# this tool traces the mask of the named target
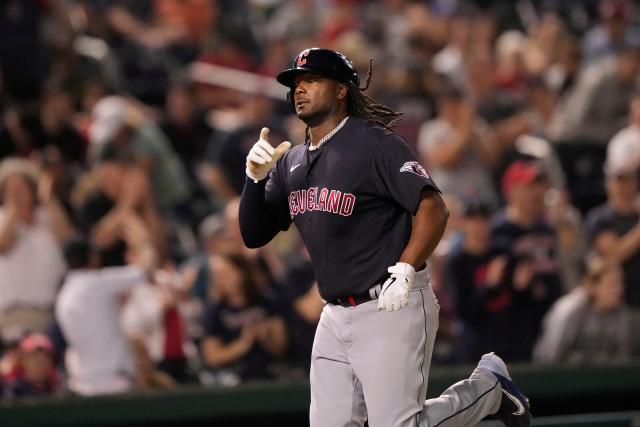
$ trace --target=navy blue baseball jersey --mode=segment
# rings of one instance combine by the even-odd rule
[[[247,178],[241,202],[240,219],[244,240],[251,246],[260,246],[266,243],[280,230],[286,230],[292,222],[296,225],[310,253],[321,296],[327,300],[359,294],[388,278],[387,268],[397,262],[408,242],[411,232],[412,216],[416,213],[423,189],[439,191],[406,142],[392,131],[365,120],[349,117],[344,127],[316,150],[309,150],[309,143],[293,147],[276,163],[268,178],[257,183]],[[264,197],[264,203],[253,203]]]

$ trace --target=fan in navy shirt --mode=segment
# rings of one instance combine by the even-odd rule
[[[502,179],[502,187],[507,203],[506,207],[495,216],[492,223],[491,240],[498,252],[505,255],[508,261],[506,266],[505,283],[510,289],[512,298],[509,307],[509,321],[495,325],[503,330],[496,330],[496,336],[501,338],[501,344],[493,346],[514,360],[529,360],[544,314],[561,293],[561,281],[557,251],[558,240],[554,230],[544,221],[544,197],[547,187],[546,177],[540,165],[531,161],[518,160],[508,167]]]
[[[230,368],[243,380],[265,378],[270,376],[269,366],[275,359],[284,355],[287,345],[287,337],[285,325],[275,305],[260,294],[251,276],[249,264],[239,255],[214,256],[212,264],[214,279],[213,301],[207,308],[204,324],[206,335],[202,344],[203,359],[210,368]]]
[[[483,202],[470,201],[465,204],[463,212],[463,241],[450,252],[446,259],[444,284],[450,291],[455,303],[456,314],[462,323],[461,339],[456,359],[462,362],[471,362],[492,347],[501,338],[495,336],[495,324],[504,323],[506,310],[511,300],[510,290],[505,286],[503,278],[506,270],[506,257],[500,256],[498,251],[490,245],[490,207]]]

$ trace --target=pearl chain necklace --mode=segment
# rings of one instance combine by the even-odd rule
[[[349,116],[346,116],[337,126],[320,140],[317,145],[314,145],[310,144],[308,149],[311,151],[316,150],[325,142],[328,140],[338,132],[345,124],[346,123]]]

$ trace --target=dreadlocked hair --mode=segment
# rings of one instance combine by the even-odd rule
[[[362,119],[371,121],[385,128],[393,128],[401,119],[404,113],[395,111],[389,107],[382,104],[370,97],[362,93],[369,88],[373,69],[373,60],[370,59],[364,87],[361,88],[350,82],[348,83],[347,106],[349,115],[351,115]]]

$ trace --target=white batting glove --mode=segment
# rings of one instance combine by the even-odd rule
[[[397,262],[394,266],[389,267],[388,271],[391,275],[382,286],[378,300],[378,310],[394,311],[399,310],[407,306],[409,301],[409,292],[413,286],[415,274],[415,270],[413,266],[409,264],[401,262]]]
[[[268,140],[269,129],[265,127],[261,131],[259,140],[253,146],[249,152],[246,159],[246,175],[252,179],[256,183],[266,178],[270,170],[280,157],[291,147],[291,143],[287,141],[283,142],[275,148],[271,146]]]

